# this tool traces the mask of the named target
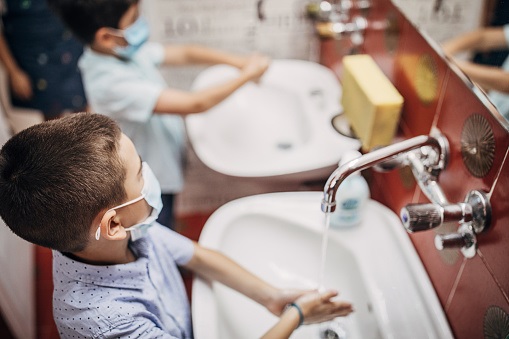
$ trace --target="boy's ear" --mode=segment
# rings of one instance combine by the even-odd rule
[[[115,210],[108,210],[103,216],[100,223],[100,237],[109,240],[122,240],[127,237],[127,233],[121,223],[120,219],[117,214]]]
[[[113,35],[110,28],[105,27],[101,27],[95,34],[94,44],[98,47],[99,47],[111,50],[115,47],[120,44],[122,45],[124,43],[123,39],[117,36]]]

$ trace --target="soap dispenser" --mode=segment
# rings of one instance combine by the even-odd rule
[[[370,196],[369,187],[365,179],[361,176],[360,172],[356,172],[347,177],[340,185],[336,193],[336,209],[332,214],[330,220],[330,224],[332,228],[346,228],[358,225],[361,221],[365,205]],[[341,166],[361,156],[360,152],[353,150],[344,153],[339,164]]]

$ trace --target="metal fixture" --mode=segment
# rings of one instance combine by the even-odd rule
[[[346,339],[349,337],[344,323],[335,319],[321,324],[319,328],[319,339]]]
[[[466,258],[471,258],[475,256],[477,248],[477,240],[474,233],[472,231],[466,224],[462,224],[459,228],[457,233],[446,234],[442,235],[435,235],[435,246],[437,250],[451,249],[455,248],[459,249]]]
[[[332,39],[341,40],[347,36],[351,39],[354,46],[360,46],[363,42],[363,33],[368,26],[366,18],[367,12],[371,7],[371,0],[340,0],[335,2],[323,1],[309,3],[306,8],[308,17],[318,22],[315,25],[318,36],[325,39]],[[357,11],[352,16],[352,10]]]
[[[475,256],[477,249],[477,240],[476,235],[487,230],[491,223],[491,208],[488,197],[481,191],[473,190],[468,193],[465,199],[465,203],[458,204],[466,207],[467,213],[463,218],[459,220],[452,218],[452,221],[457,221],[461,224],[457,233],[441,235],[436,235],[435,240],[435,247],[439,250],[451,248],[459,248],[463,255],[467,258],[471,258]]]
[[[336,208],[335,195],[340,184],[350,175],[358,171],[371,167],[380,171],[386,171],[405,166],[409,166],[418,184],[431,203],[425,204],[409,204],[402,208],[400,215],[403,224],[409,233],[417,232],[436,228],[446,223],[460,223],[457,233],[440,234],[435,237],[435,245],[438,250],[457,248],[468,258],[475,256],[477,249],[477,240],[476,235],[489,228],[491,221],[491,209],[489,200],[483,192],[476,190],[470,191],[463,202],[455,204],[449,203],[438,183],[438,175],[446,167],[449,151],[448,140],[437,131],[433,131],[434,136],[421,135],[392,145],[377,149],[345,164],[335,170],[328,179],[324,188],[324,196],[321,206],[323,212],[328,213],[333,212]]]
[[[432,229],[440,226],[445,223],[456,222],[468,222],[472,220],[472,206],[464,203],[455,204],[451,204],[443,206],[431,203],[429,204],[409,204],[401,209],[400,216],[403,224],[409,233],[417,232]]]
[[[509,314],[505,310],[498,306],[492,305],[486,310],[484,315],[483,328],[484,338],[488,339],[493,338],[509,338]]]
[[[336,202],[335,195],[340,184],[350,175],[356,172],[379,164],[388,162],[391,168],[408,163],[403,159],[408,159],[413,168],[417,181],[421,181],[428,194],[442,198],[443,194],[434,180],[445,166],[448,150],[448,141],[438,133],[436,137],[424,135],[419,136],[409,139],[375,150],[349,162],[338,168],[331,174],[326,183],[324,189],[324,196],[321,207],[323,212],[333,212],[336,207]]]
[[[464,202],[456,204],[448,204],[440,205],[436,203],[426,204],[409,204],[402,208],[400,213],[401,219],[407,231],[411,233],[435,228],[443,224],[452,222],[464,224],[469,222],[469,226],[475,234],[479,234],[488,228],[491,222],[491,209],[489,201],[485,194],[481,191],[473,190],[468,193]]]
[[[368,23],[366,19],[360,16],[354,16],[350,22],[336,22],[318,23],[316,27],[317,32],[320,37],[325,38],[332,38],[337,40],[341,40],[346,36],[350,36],[354,44],[359,44],[363,42],[362,34],[368,26]]]
[[[491,169],[495,158],[495,149],[496,147],[494,134],[490,124],[486,118],[479,114],[473,114],[466,120],[461,133],[461,152],[463,161],[470,173],[476,177],[481,178],[485,177]]]

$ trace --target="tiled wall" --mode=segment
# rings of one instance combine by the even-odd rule
[[[450,144],[450,157],[448,167],[440,174],[439,182],[450,202],[462,202],[469,190],[476,189],[487,192],[493,208],[493,218],[491,228],[484,234],[478,236],[479,249],[474,259],[465,259],[458,251],[438,252],[434,246],[435,230],[411,235],[412,240],[428,272],[449,320],[452,330],[457,338],[479,338],[488,337],[489,326],[485,329],[489,316],[484,315],[498,313],[505,317],[509,314],[509,163],[508,155],[509,134],[500,121],[496,119],[465,83],[458,74],[449,67],[430,45],[406,19],[389,1],[379,1],[369,18],[372,25],[366,32],[365,43],[363,52],[371,54],[405,99],[398,138],[408,138],[422,134],[428,134],[433,127],[438,128],[447,138]],[[479,114],[487,120],[495,138],[495,155],[491,168],[483,178],[475,178],[464,165],[461,154],[461,134],[465,122],[472,114]],[[369,173],[372,196],[386,204],[398,214],[402,206],[414,202],[427,202],[408,169],[402,169],[387,173]],[[341,52],[340,42],[326,41],[322,48],[322,61],[341,76]],[[391,51],[387,42],[388,37],[383,31],[372,28],[378,23],[383,23],[387,16],[395,16],[400,35],[395,48]],[[452,232],[457,226],[448,226]]]

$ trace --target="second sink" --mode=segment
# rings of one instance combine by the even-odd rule
[[[224,101],[204,114],[192,115],[185,118],[190,141],[197,155],[204,164],[217,172],[236,177],[266,177],[312,171],[336,165],[344,151],[361,147],[359,141],[340,135],[333,127],[331,121],[341,110],[340,101],[341,87],[334,73],[324,66],[311,62],[299,60],[274,60],[259,84],[249,83],[245,85]],[[236,68],[224,65],[219,65],[208,68],[198,76],[193,85],[193,90],[203,89],[237,76],[239,72]]]

